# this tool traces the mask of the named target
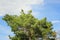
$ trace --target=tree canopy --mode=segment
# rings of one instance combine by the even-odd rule
[[[54,34],[55,32],[51,29],[53,29],[52,25],[53,26],[51,22],[47,21],[47,18],[46,17],[42,19],[40,19],[40,20],[36,18],[31,14],[32,12],[32,10],[28,11],[27,15],[22,9],[20,13],[21,13],[19,16],[15,15],[10,15],[6,14],[3,18],[3,21],[4,19],[11,28],[11,31],[14,32],[15,36],[11,37],[11,36],[8,37],[12,40],[38,40],[40,38],[44,39],[48,39],[49,40],[49,37],[56,37],[56,34]]]

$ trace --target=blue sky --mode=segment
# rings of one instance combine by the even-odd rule
[[[13,35],[13,32],[11,32],[11,28],[8,26],[6,22],[2,20],[3,16],[6,14],[15,15],[19,15],[20,14],[20,10],[23,9],[24,9],[26,13],[28,12],[26,11],[31,9],[33,11],[32,16],[33,14],[36,18],[41,19],[45,17],[47,17],[47,20],[52,22],[53,23],[53,27],[55,31],[60,31],[60,0],[0,0],[0,40],[9,40],[8,35]]]

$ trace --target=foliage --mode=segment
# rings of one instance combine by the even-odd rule
[[[36,39],[41,38],[45,39],[46,37],[46,39],[50,37],[50,36],[54,36],[52,35],[53,33],[52,28],[53,30],[52,25],[52,23],[47,21],[47,20],[48,19],[44,18],[41,20],[40,20],[36,18],[31,14],[33,12],[31,10],[27,12],[29,13],[27,14],[26,15],[22,9],[20,13],[22,14],[20,16],[14,15],[10,15],[6,14],[3,19],[3,21],[4,19],[11,28],[11,31],[14,32],[15,36],[11,37],[11,36],[8,37],[12,40],[38,40]],[[56,36],[56,35],[57,34],[53,35]]]

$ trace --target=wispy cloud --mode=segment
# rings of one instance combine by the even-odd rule
[[[0,35],[0,40],[10,40],[8,36],[4,36]]]
[[[13,32],[11,32],[10,28],[9,28],[5,26],[0,25],[0,40],[9,40],[8,34],[9,35],[13,36]]]
[[[7,13],[12,15],[15,14],[19,15],[20,13],[19,14],[20,9],[28,10],[32,9],[32,6],[30,5],[38,5],[36,4],[42,5],[44,2],[44,0],[0,0],[0,16],[2,16],[6,14]]]
[[[52,21],[53,24],[58,23],[60,23],[60,20],[56,20]]]

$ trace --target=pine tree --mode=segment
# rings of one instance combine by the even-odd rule
[[[32,10],[28,11],[28,13],[26,15],[25,13],[22,9],[20,13],[22,14],[18,16],[16,15],[10,15],[6,14],[3,19],[4,20],[7,22],[8,26],[12,27],[11,28],[11,31],[14,32],[15,36],[11,37],[9,34],[9,38],[12,40],[38,40],[38,38],[47,39],[49,39],[50,36],[52,36],[56,37],[56,33],[55,35],[52,35],[54,31],[52,31],[53,27],[52,29],[52,23],[47,21],[47,18],[42,18],[44,19],[40,20],[36,18],[31,14],[32,12]]]

